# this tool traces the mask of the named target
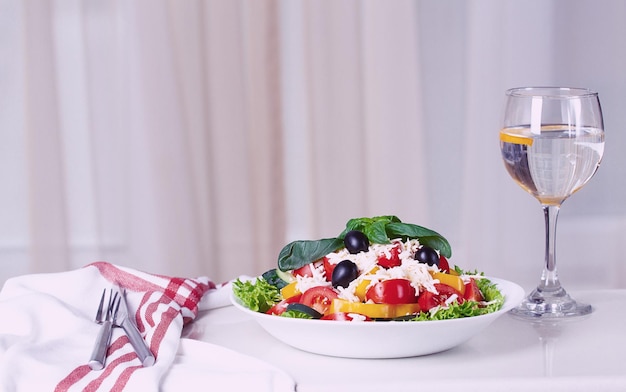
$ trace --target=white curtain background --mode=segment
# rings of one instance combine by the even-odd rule
[[[565,288],[626,288],[626,268],[621,247],[626,239],[625,135],[626,2],[620,0],[484,1],[438,1],[168,0],[0,0],[0,282],[20,274],[69,270],[100,259],[158,274],[186,276],[208,275],[217,282],[274,268],[279,250],[288,241],[336,236],[351,217],[396,214],[403,220],[436,229],[453,244],[452,262],[532,287],[539,279],[544,255],[544,222],[539,203],[510,180],[500,160],[498,137],[506,88],[524,85],[561,85],[587,87],[599,91],[604,111],[607,143],[601,169],[588,185],[564,204],[559,221],[556,258]]]

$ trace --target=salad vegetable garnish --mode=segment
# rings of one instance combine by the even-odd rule
[[[447,240],[435,231],[416,225],[404,223],[394,216],[351,219],[338,237],[318,240],[295,241],[283,247],[278,258],[278,268],[269,270],[254,281],[235,281],[233,285],[234,294],[243,305],[254,311],[285,317],[351,321],[406,320],[415,321],[438,320],[477,316],[497,311],[503,306],[504,298],[496,285],[477,271],[465,271],[457,266],[451,269],[448,260],[451,256],[451,249]]]
[[[294,270],[321,258],[327,254],[338,250],[345,246],[344,239],[349,231],[361,231],[371,243],[388,244],[395,238],[410,239],[418,239],[421,244],[437,250],[446,258],[451,258],[451,248],[447,240],[436,232],[418,225],[403,223],[395,216],[380,216],[371,218],[356,218],[348,221],[345,229],[338,237],[318,240],[303,240],[291,242],[281,250],[278,260],[278,268],[283,271]]]
[[[253,282],[249,281],[242,281],[238,279],[233,286],[233,292],[242,302],[246,307],[254,311],[263,312],[267,311],[277,302],[281,300],[280,292],[277,287],[260,278]]]

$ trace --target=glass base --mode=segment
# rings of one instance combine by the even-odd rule
[[[562,287],[554,291],[541,291],[537,288],[530,294],[515,308],[511,310],[511,314],[519,318],[534,319],[555,319],[575,317],[589,314],[593,311],[591,305],[580,303],[570,297]]]

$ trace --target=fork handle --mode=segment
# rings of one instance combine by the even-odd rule
[[[88,364],[92,370],[99,370],[103,369],[105,364],[106,356],[110,341],[111,335],[112,325],[111,321],[104,321],[101,326],[100,330],[97,337],[95,345]]]
[[[135,325],[129,318],[125,318],[122,323],[121,327],[122,326],[128,337],[130,342],[134,349],[140,361],[144,367],[152,366],[155,362],[155,358]]]

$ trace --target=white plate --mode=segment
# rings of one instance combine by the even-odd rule
[[[354,358],[396,358],[418,356],[436,353],[452,348],[465,342],[488,326],[495,320],[520,303],[525,294],[523,288],[513,282],[494,278],[488,278],[496,284],[505,298],[504,305],[499,311],[484,315],[458,319],[417,322],[360,322],[298,319],[274,316],[252,311],[239,303],[234,295],[230,296],[234,306],[251,316],[260,326],[277,339],[296,348],[309,352],[331,356]]]

